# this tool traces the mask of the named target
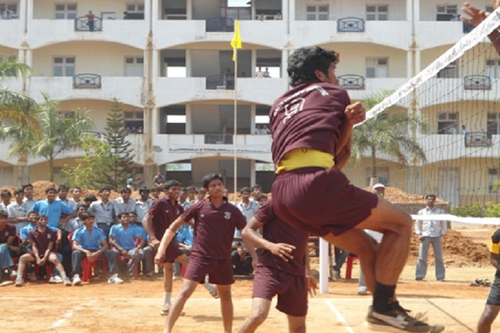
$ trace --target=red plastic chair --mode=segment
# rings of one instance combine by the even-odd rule
[[[352,278],[352,269],[354,261],[354,260],[358,260],[358,257],[354,254],[349,254],[346,259],[346,280],[348,280]]]

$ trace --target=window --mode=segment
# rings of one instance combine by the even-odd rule
[[[369,78],[387,78],[388,76],[388,58],[367,58],[366,61],[367,65],[366,66],[366,77]]]
[[[166,117],[166,134],[186,134],[186,126],[187,118],[185,108],[184,106],[174,106],[166,109],[165,115]]]
[[[487,59],[486,62],[487,65],[486,72],[485,74],[491,78],[500,78],[500,59]]]
[[[144,57],[140,56],[136,57],[132,56],[129,56],[125,57],[125,76],[129,77],[140,76],[144,76]]]
[[[388,19],[388,5],[367,5],[366,8],[366,20],[369,21],[387,21]]]
[[[381,183],[387,186],[389,183],[389,168],[387,167],[376,167],[377,175],[376,179],[376,183]],[[372,168],[367,166],[366,171],[366,186],[369,186],[370,184],[371,177],[372,173]]]
[[[500,181],[499,174],[500,174],[499,169],[495,168],[489,168],[488,171],[488,183],[489,193],[497,193],[499,190],[500,185]]]
[[[73,56],[71,57],[56,57],[54,58],[53,69],[53,75],[56,77],[71,77],[75,75],[75,57]]]
[[[187,77],[187,73],[186,62],[185,57],[165,57],[164,59],[164,63],[165,73],[167,77]]]
[[[457,5],[438,5],[437,8],[437,21],[451,21],[458,20],[457,9]]]
[[[0,14],[4,13],[3,14],[5,18],[18,18],[19,16],[17,6],[18,6],[17,3],[3,2],[1,3],[0,4]]]
[[[487,137],[491,139],[491,136],[500,134],[500,113],[488,113],[487,116]]]
[[[55,19],[75,19],[77,16],[77,5],[76,3],[72,3],[66,4],[62,3],[64,4],[56,4],[55,7]]]
[[[142,134],[143,132],[144,120],[144,115],[143,111],[124,111],[124,114],[125,126],[129,131],[130,133],[135,134]]]
[[[439,78],[457,78],[458,76],[458,71],[457,62],[455,61],[451,63],[446,67],[439,72],[437,76]]]
[[[329,7],[328,3],[323,5],[307,5],[306,8],[307,16],[307,20],[310,21],[318,20],[325,21],[329,19]]]
[[[438,134],[459,134],[459,130],[458,113],[445,112],[438,115]]]

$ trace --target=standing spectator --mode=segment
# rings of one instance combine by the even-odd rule
[[[81,260],[86,256],[91,263],[96,261],[97,258],[104,258],[106,261],[110,272],[110,276],[108,283],[120,284],[124,282],[119,278],[117,273],[116,258],[117,254],[109,249],[106,240],[106,236],[102,230],[94,227],[95,218],[92,214],[86,213],[81,215],[84,222],[84,227],[80,228],[74,233],[72,238],[73,248],[72,256],[73,276],[73,285],[80,285],[81,281],[80,277],[82,269]]]
[[[133,181],[134,181],[133,178],[128,178],[126,182],[127,184],[126,186],[131,192],[135,190],[135,186],[134,188]]]
[[[10,277],[16,276],[16,272],[13,270],[14,264],[11,257],[17,257],[19,253],[19,247],[14,246],[14,240],[16,236],[16,230],[14,226],[7,224],[8,215],[5,210],[0,210],[0,280],[2,279],[3,271],[7,269]]]
[[[196,187],[194,186],[188,186],[187,189],[187,200],[192,204],[196,203],[195,202],[196,191]]]
[[[445,270],[442,252],[442,242],[441,238],[446,234],[447,224],[446,221],[424,220],[426,221],[417,220],[415,224],[415,232],[419,237],[420,244],[418,260],[416,270],[416,280],[422,280],[425,278],[427,271],[427,264],[429,245],[432,244],[435,258],[435,276],[438,281],[444,281],[445,277]],[[417,215],[435,215],[445,213],[442,209],[435,207],[436,196],[433,194],[426,195],[427,207],[419,211]]]
[[[109,242],[114,248],[111,250],[118,256],[119,254],[128,258],[127,267],[127,278],[131,281],[134,277],[135,268],[139,263],[142,258],[140,250],[144,244],[142,234],[138,228],[129,224],[129,214],[125,212],[121,212],[118,216],[119,224],[112,227],[110,233]]]
[[[468,146],[467,139],[469,138],[467,138],[470,132],[469,131],[464,124],[463,126],[462,124],[462,134],[464,138],[464,144],[466,148]]]
[[[9,217],[11,223],[15,224],[17,234],[19,234],[21,229],[29,224],[28,215],[28,207],[27,203],[23,202],[24,196],[24,192],[22,188],[18,188],[14,191],[15,201],[8,204],[7,210]]]
[[[123,19],[125,20],[129,19],[129,16],[127,11],[124,11],[123,14]]]
[[[153,182],[154,184],[163,185],[164,181],[165,183],[165,178],[161,172],[158,172],[156,176],[154,177]]]
[[[160,199],[161,189],[162,187],[157,186],[153,186],[151,189],[151,193],[153,201]]]
[[[252,193],[251,193],[252,195],[250,199],[251,200],[258,201],[258,196],[262,194],[262,186],[255,184],[251,189]]]
[[[206,189],[202,187],[199,187],[196,192],[196,198],[195,203],[196,203],[205,199],[206,195]]]
[[[53,264],[60,273],[62,277],[65,286],[71,286],[71,282],[67,276],[56,254],[54,245],[57,237],[56,231],[50,229],[47,225],[48,221],[48,217],[44,215],[41,215],[38,220],[39,224],[38,228],[32,230],[29,234],[29,238],[32,245],[32,251],[21,256],[19,262],[17,277],[15,284],[18,288],[19,287],[24,285],[23,275],[26,263],[33,262],[40,266],[45,266],[49,262]]]
[[[231,258],[231,245],[235,227],[240,230],[244,228],[246,224],[245,218],[237,208],[226,201],[223,196],[224,187],[222,175],[213,173],[203,177],[203,186],[209,192],[209,197],[196,203],[174,221],[165,231],[155,259],[157,263],[162,263],[165,257],[165,252],[172,242],[179,227],[194,218],[195,224],[195,236],[189,264],[180,290],[169,314],[165,328],[165,332],[170,332],[181,313],[185,303],[193,293],[200,282],[204,281],[206,275],[209,274],[209,281],[216,284],[218,293],[220,295],[224,332],[232,332],[233,308],[231,293],[231,286],[234,282]],[[257,257],[250,244],[246,246],[253,251],[252,256],[256,262]]]
[[[12,194],[9,190],[5,189],[0,193],[1,201],[2,201],[0,204],[0,210],[3,210],[7,212],[7,208],[10,204],[11,202]]]
[[[94,202],[98,200],[96,196],[94,194],[90,194],[85,196],[83,201],[87,207],[91,207],[89,206]]]
[[[106,236],[108,236],[112,225],[114,224],[114,204],[109,199],[111,191],[110,187],[104,187],[99,190],[98,194],[101,198],[101,200],[96,201],[91,204],[88,210],[89,214],[95,215],[95,219],[97,222],[97,226],[103,231]]]
[[[259,78],[263,78],[264,74],[264,72],[263,72],[261,67],[259,66],[257,71],[256,73],[256,77]]]
[[[56,199],[56,194],[57,192],[55,187],[50,186],[46,188],[45,192],[47,196],[47,199],[38,201],[33,205],[32,210],[33,210],[39,213],[39,215],[44,215],[48,216],[48,227],[56,230],[63,226],[70,219],[76,216],[76,212],[63,202]]]
[[[58,197],[57,199],[61,201],[67,205],[74,210],[76,209],[76,204],[75,202],[68,199],[69,188],[68,187],[64,185],[60,185],[58,188]]]
[[[487,299],[485,307],[481,316],[478,322],[477,333],[491,333],[491,326],[496,318],[500,310],[500,264],[499,266],[500,258],[500,229],[498,229],[492,233],[488,248],[489,250],[489,261],[496,270],[495,275],[495,279],[491,287],[489,295]]]
[[[261,134],[267,135],[271,134],[270,129],[266,126],[268,125],[263,125],[263,128],[261,130]]]
[[[132,192],[129,188],[123,188],[121,191],[121,197],[116,198],[113,204],[114,204],[114,211],[116,218],[116,223],[120,223],[119,220],[118,215],[121,213],[135,212],[136,208],[136,201],[130,197]]]
[[[193,204],[187,200],[188,198],[188,196],[186,188],[181,188],[181,191],[179,197],[179,202],[183,208],[185,210],[191,206]]]
[[[93,11],[89,11],[85,16],[87,19],[87,26],[89,27],[89,31],[94,31],[95,15],[91,12]]]
[[[266,68],[263,75],[264,78],[270,78],[270,73],[268,69],[268,67],[266,67]]]
[[[135,211],[137,215],[137,219],[135,219],[139,222],[137,223],[142,225],[141,222],[144,217],[154,202],[153,199],[149,198],[150,190],[148,187],[139,187],[139,192],[140,198],[136,200],[136,207]],[[131,212],[133,211],[129,211],[129,213]]]
[[[279,12],[274,16],[274,20],[282,20],[282,16],[280,12]]]
[[[74,209],[76,209],[77,205],[82,202],[83,203],[81,199],[81,188],[77,186],[76,186],[71,189],[72,198],[69,200],[70,204],[68,205]]]
[[[336,246],[333,246],[334,251],[333,262],[331,265],[331,269],[330,276],[333,281],[335,281],[341,279],[341,269],[346,259],[349,254],[349,251],[344,250]]]
[[[33,205],[38,201],[35,197],[34,199],[33,192],[34,190],[33,185],[28,183],[23,185],[22,188],[24,192],[24,197],[23,202],[27,202],[27,206],[28,212],[32,210]]]
[[[261,130],[260,125],[256,125],[254,132],[254,134],[259,135],[261,134]]]

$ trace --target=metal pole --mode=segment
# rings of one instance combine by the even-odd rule
[[[236,196],[237,188],[237,174],[238,176],[237,169],[237,81],[238,59],[238,52],[236,48],[235,52],[234,79],[234,127],[233,144],[234,152],[233,156],[234,162],[234,192]]]

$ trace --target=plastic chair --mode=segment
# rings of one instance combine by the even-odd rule
[[[102,258],[98,258],[92,263],[89,261],[87,257],[83,257],[81,261],[82,261],[82,275],[81,280],[84,282],[90,281],[92,277],[92,272],[93,270],[95,274],[96,268],[96,263],[101,261],[104,278],[107,280],[109,276],[109,271],[107,265],[106,260]],[[68,239],[71,245],[71,249],[73,250],[73,244],[72,240],[73,232],[72,232],[68,234]]]
[[[354,260],[358,260],[358,257],[354,254],[349,254],[346,259],[346,275],[345,279],[348,280],[352,278],[352,269],[354,261]]]

